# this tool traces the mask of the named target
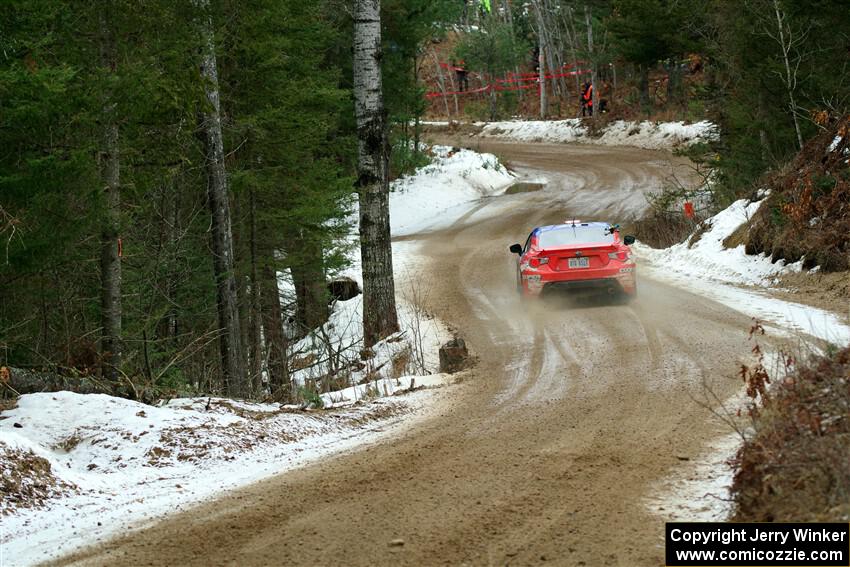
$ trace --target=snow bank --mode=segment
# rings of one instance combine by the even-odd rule
[[[400,370],[405,375],[425,376],[437,371],[439,346],[453,337],[451,332],[429,312],[428,276],[422,272],[418,243],[411,241],[397,241],[392,244],[400,331],[371,348],[372,356],[363,361],[362,295],[347,301],[335,302],[328,322],[290,347],[290,355],[303,361],[304,367],[293,374],[294,381],[302,386],[333,370],[344,370],[342,380],[347,388],[368,378],[372,381],[397,377]],[[481,199],[501,192],[515,181],[515,176],[502,165],[496,156],[448,146],[433,146],[429,149],[434,159],[429,165],[419,168],[411,175],[397,179],[391,184],[390,203],[391,232],[394,237],[447,225],[467,212]],[[350,266],[338,274],[355,280],[362,287],[361,265],[356,235],[352,235],[352,250],[349,257]],[[279,286],[292,296],[293,285],[287,274],[279,273]],[[356,224],[356,203],[351,223]]]
[[[775,283],[777,276],[801,270],[801,262],[787,265],[781,260],[773,264],[765,254],[746,255],[743,244],[733,248],[724,248],[723,241],[749,219],[764,201],[750,202],[740,200],[706,221],[711,227],[690,247],[686,241],[665,249],[654,249],[639,242],[633,246],[642,264],[640,269],[646,269],[653,278],[696,291],[735,310],[775,325],[773,332],[786,334],[800,332],[841,345],[850,343],[850,327],[837,315],[824,310],[778,299],[767,294],[767,288]]]
[[[713,440],[703,453],[684,462],[673,470],[672,474],[654,483],[645,499],[645,503],[651,512],[668,522],[719,522],[727,520],[732,510],[732,502],[728,494],[733,480],[733,471],[729,463],[736,453],[741,443],[741,436],[735,432]]]
[[[686,124],[682,122],[673,122],[655,123],[644,121],[639,123],[622,121],[617,121],[604,128],[602,137],[595,142],[603,145],[634,146],[649,149],[669,149],[714,140],[718,134],[718,130],[715,125],[707,121],[702,121],[692,124]]]
[[[743,244],[730,248],[724,248],[723,241],[754,215],[763,201],[751,202],[740,200],[706,221],[710,228],[703,233],[692,247],[687,240],[666,249],[657,250],[641,244],[637,244],[637,251],[654,265],[688,276],[728,283],[762,286],[770,285],[776,277],[782,274],[801,271],[801,263],[786,265],[783,259],[773,263],[765,254],[747,255]]]
[[[560,143],[575,142],[585,138],[587,129],[579,118],[559,121],[511,121],[486,123],[480,135],[486,137],[497,137],[526,142],[545,142]]]
[[[573,142],[613,146],[630,146],[648,149],[670,149],[716,139],[718,131],[715,125],[707,121],[703,121],[692,124],[681,122],[668,122],[656,123],[647,121],[635,122],[618,120],[606,126],[600,136],[592,136],[580,118],[557,121],[512,121],[487,123],[483,128],[480,135],[486,137],[497,137],[526,142],[568,143]]]
[[[435,229],[455,219],[468,209],[469,204],[482,198],[499,193],[515,181],[515,176],[504,167],[495,155],[478,153],[467,149],[454,149],[448,146],[433,146],[431,150],[435,158],[432,163],[417,170],[414,175],[402,177],[391,184],[390,207],[391,231],[394,236],[410,234],[426,229]]]
[[[427,275],[422,273],[418,244],[407,241],[393,242],[394,271],[396,278],[400,332],[382,341],[371,349],[371,356],[363,358],[362,295],[347,301],[335,303],[329,321],[293,346],[292,355],[305,361],[305,367],[293,374],[297,384],[305,385],[330,371],[344,370],[341,378],[354,398],[360,397],[359,390],[350,387],[367,379],[372,382],[408,375],[427,376],[437,371],[439,346],[453,337],[450,331],[429,313]],[[447,146],[433,146],[430,150],[433,156],[432,163],[392,183],[390,198],[391,231],[394,237],[444,226],[469,211],[476,201],[501,192],[515,181],[515,176],[501,164],[496,156]],[[361,263],[356,249],[349,258],[351,265],[339,275],[353,278],[362,287]],[[393,387],[377,389],[393,392]]]
[[[30,565],[105,538],[224,491],[288,470],[317,458],[398,433],[410,420],[401,421],[413,412],[424,416],[432,392],[417,391],[400,398],[389,398],[340,410],[312,412],[294,408],[213,398],[175,399],[160,408],[104,395],[83,395],[65,392],[24,395],[19,399],[17,408],[4,412],[0,425],[0,455],[10,448],[29,450],[49,463],[49,470],[64,486],[61,497],[47,502],[47,509],[16,509],[14,514],[0,517],[0,566]],[[416,386],[441,384],[446,378],[439,375],[426,380],[409,377],[377,384],[381,394],[410,389],[412,379]],[[344,391],[325,397],[327,405],[344,404],[343,398],[354,397],[353,392]],[[376,396],[364,389],[357,394],[358,400]]]

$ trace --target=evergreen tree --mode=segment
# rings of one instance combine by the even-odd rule
[[[697,9],[700,2],[672,0],[614,0],[614,11],[609,23],[618,54],[627,61],[638,65],[640,73],[640,83],[639,88],[642,106],[647,110],[650,104],[649,91],[649,71],[662,61],[668,61],[669,84],[674,85],[678,67],[675,62],[697,47],[693,21],[703,14]]]
[[[783,163],[799,149],[800,140],[811,137],[819,128],[812,117],[820,112],[836,118],[850,111],[850,69],[846,64],[850,40],[850,16],[845,3],[835,0],[813,0],[802,2],[760,0],[741,3],[711,2],[708,19],[710,26],[706,35],[714,70],[711,90],[707,94],[713,120],[721,127],[721,138],[715,149],[718,153],[718,196],[726,202],[751,191],[752,184],[769,168]],[[777,22],[777,9],[781,19],[781,27]],[[781,222],[781,212],[777,211],[777,222]]]

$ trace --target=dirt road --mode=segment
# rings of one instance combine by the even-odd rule
[[[421,240],[430,264],[421,276],[429,284],[433,310],[464,336],[481,361],[435,416],[398,438],[262,482],[128,536],[70,557],[59,564],[112,565],[513,565],[663,565],[663,519],[649,515],[643,502],[653,482],[664,477],[682,456],[695,456],[721,429],[698,403],[704,378],[712,381],[719,397],[736,390],[736,363],[746,351],[747,318],[715,303],[645,278],[639,280],[640,298],[628,307],[602,303],[523,305],[516,299],[510,243],[522,241],[532,226],[569,217],[616,220],[643,207],[642,190],[657,187],[675,166],[668,154],[623,148],[490,144],[481,149],[494,151],[526,175],[547,178],[546,190],[492,198],[448,229],[410,238]]]

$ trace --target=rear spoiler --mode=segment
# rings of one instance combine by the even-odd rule
[[[616,241],[612,243],[581,244],[564,246],[552,248],[538,249],[538,253],[543,254],[554,254],[578,250],[582,251],[587,250],[593,250],[595,251],[608,249],[616,251],[618,242]]]

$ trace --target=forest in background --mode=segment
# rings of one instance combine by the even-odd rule
[[[96,4],[9,0],[0,13],[0,364],[129,383],[133,390],[223,392],[242,397],[292,396],[287,344],[328,317],[327,281],[344,263],[351,241],[357,150],[352,77],[353,19],[349,3],[323,0],[307,5],[289,0],[104,1]],[[692,149],[692,158],[713,168],[717,205],[751,194],[766,171],[782,166],[811,138],[847,114],[850,100],[850,13],[842,1],[785,1],[655,0],[490,2],[386,0],[382,4],[384,94],[392,142],[391,169],[395,176],[427,161],[418,144],[418,123],[428,112],[426,69],[434,69],[434,46],[452,40],[451,56],[488,80],[515,72],[537,71],[583,63],[599,84],[620,69],[611,116],[710,119],[722,128],[717,144]],[[577,84],[551,79],[541,101],[538,93],[488,93],[483,111],[495,117],[517,114],[567,116],[574,112]],[[233,291],[238,350],[246,379],[233,387],[222,379],[220,288],[224,281]],[[216,266],[216,211],[225,205],[231,213],[233,259],[227,267]],[[663,100],[649,95],[650,80],[666,80]],[[290,278],[294,293],[281,295],[277,272]],[[209,124],[220,121],[221,140],[210,135]],[[772,222],[787,223],[780,205]],[[216,151],[224,168],[209,167]]]

